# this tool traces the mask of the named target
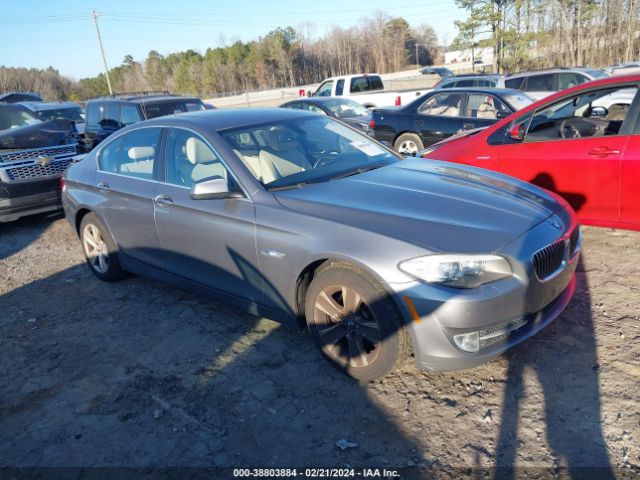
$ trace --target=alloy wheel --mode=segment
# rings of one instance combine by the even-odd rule
[[[86,256],[93,269],[102,274],[106,273],[109,267],[108,252],[108,248],[100,231],[95,225],[88,223],[83,230],[83,245]]]
[[[324,288],[316,298],[314,308],[315,327],[322,342],[322,349],[324,353],[340,365],[346,368],[362,368],[371,365],[377,358],[380,350],[381,334],[379,321],[358,292],[351,288],[341,285],[335,285]]]

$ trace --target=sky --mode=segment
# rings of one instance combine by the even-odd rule
[[[206,49],[231,44],[237,40],[248,41],[256,39],[279,27],[291,26],[295,28],[305,26],[314,38],[321,36],[333,26],[347,27],[355,25],[363,17],[373,15],[376,10],[381,10],[390,15],[404,17],[413,27],[427,22],[434,28],[441,42],[451,42],[455,35],[454,21],[466,18],[465,12],[456,7],[454,0],[325,0],[314,2],[295,0],[93,0],[2,0],[3,14],[0,18],[0,66],[45,68],[52,66],[63,75],[76,79],[98,75],[103,68],[91,12],[96,9],[107,61],[110,68],[121,64],[125,55],[130,54],[137,60],[143,60],[151,49],[163,54],[192,49],[205,53]]]

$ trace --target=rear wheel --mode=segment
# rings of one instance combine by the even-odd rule
[[[113,282],[123,278],[125,274],[121,268],[117,256],[117,248],[106,227],[96,215],[92,213],[88,213],[83,218],[80,227],[80,238],[87,263],[94,274],[103,281]]]
[[[410,339],[402,318],[393,301],[375,279],[351,265],[339,263],[334,263],[321,268],[316,274],[310,285],[306,296],[305,309],[306,321],[314,342],[328,361],[335,367],[354,378],[363,381],[371,380],[383,376],[392,371],[397,364],[405,359],[410,350]]]
[[[414,155],[424,148],[423,144],[419,136],[413,133],[404,133],[397,138],[394,144],[394,148],[398,153],[406,155]]]

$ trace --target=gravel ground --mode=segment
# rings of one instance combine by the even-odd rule
[[[494,467],[518,467],[543,475],[563,473],[562,467],[601,467],[597,475],[640,476],[640,411],[638,405],[640,378],[640,233],[585,228],[583,263],[579,269],[577,294],[563,315],[544,331],[510,353],[474,370],[450,373],[419,373],[410,361],[389,377],[360,386],[330,368],[315,350],[308,335],[244,313],[233,308],[135,276],[113,285],[98,281],[83,263],[79,243],[67,223],[58,215],[33,217],[0,227],[0,467],[67,467],[118,466],[131,467],[232,466],[236,467],[313,466],[406,467],[403,476],[421,477],[429,472],[454,478],[475,468],[492,476]],[[358,445],[342,450],[335,445],[341,438]],[[510,477],[513,471],[500,469],[497,476]]]

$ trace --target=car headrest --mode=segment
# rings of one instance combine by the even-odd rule
[[[298,146],[297,138],[294,132],[287,128],[281,128],[275,127],[263,132],[263,137],[268,146],[275,151],[285,151],[293,149]]]
[[[201,140],[195,137],[190,137],[186,142],[186,155],[190,163],[194,164],[211,162],[217,160],[217,158],[206,144]]]
[[[127,153],[129,158],[133,160],[138,160],[150,158],[154,157],[155,151],[154,147],[150,146],[141,146],[137,147],[130,147]]]

